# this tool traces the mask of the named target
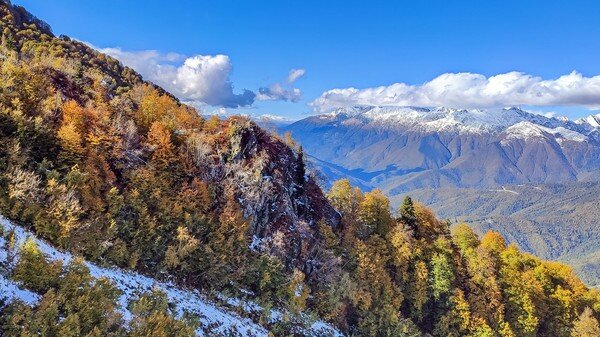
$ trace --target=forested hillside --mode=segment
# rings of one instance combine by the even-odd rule
[[[379,106],[339,108],[331,112],[306,118],[280,129],[293,135],[303,146],[312,163],[323,172],[323,183],[328,186],[335,180],[347,178],[366,191],[379,187],[390,198],[393,206],[399,206],[406,195],[413,196],[434,209],[440,216],[472,223],[482,235],[488,228],[501,232],[509,242],[518,244],[520,248],[543,258],[573,263],[578,274],[590,285],[600,284],[598,256],[600,227],[597,222],[599,206],[597,184],[600,172],[600,130],[596,115],[573,121],[563,117],[548,117],[516,108],[464,109]]]
[[[597,182],[583,183],[578,182],[565,184],[505,185],[496,188],[484,189],[457,189],[453,188],[421,189],[407,193],[435,210],[438,216],[456,221],[466,221],[477,233],[482,234],[489,230],[495,230],[501,233],[508,242],[514,242],[522,249],[542,258],[562,261],[573,267],[579,276],[590,286],[598,286],[600,282],[599,238],[600,230],[597,219],[600,215],[600,186]],[[401,203],[403,195],[390,197],[392,203]]]
[[[363,193],[345,181],[338,181],[326,195],[305,171],[303,151],[291,141],[272,135],[245,118],[207,119],[115,60],[69,38],[53,36],[48,26],[22,9],[0,1],[2,44],[0,53],[0,212],[55,245],[100,265],[118,267],[219,297],[219,293],[249,299],[268,309],[275,308],[285,313],[275,322],[259,317],[251,318],[277,336],[306,334],[301,328],[317,316],[333,324],[347,336],[592,336],[597,332],[600,313],[600,293],[587,288],[566,265],[543,261],[506,244],[499,234],[491,231],[479,239],[466,224],[451,229],[448,222],[438,220],[427,208],[407,198],[397,215],[392,210],[388,199],[379,190]],[[13,267],[1,266],[2,280],[9,279],[42,297],[38,304],[14,302],[3,304],[0,325],[5,336],[106,336],[143,335],[186,336],[191,332],[188,322],[169,316],[163,296],[150,294],[129,305],[135,318],[127,324],[114,315],[117,292],[109,282],[92,280],[77,261],[67,265],[45,260],[32,244],[23,244]],[[10,231],[4,241],[10,243]]]

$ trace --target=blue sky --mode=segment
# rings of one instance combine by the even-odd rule
[[[226,59],[195,58],[187,70],[196,72],[198,67],[211,63],[215,70],[207,76],[220,87],[205,89],[206,83],[194,76],[191,85],[170,88],[185,99],[214,104],[202,108],[209,112],[223,105],[229,105],[228,111],[233,113],[274,114],[297,118],[303,117],[317,108],[329,108],[337,105],[388,102],[392,95],[394,104],[415,103],[446,103],[476,107],[515,103],[539,111],[554,111],[573,118],[588,114],[600,105],[596,91],[581,93],[591,86],[600,86],[600,58],[600,2],[592,1],[324,1],[148,1],[13,0],[50,24],[56,34],[64,34],[90,43],[99,48],[116,48],[125,63],[132,62],[145,75],[158,76],[146,64],[170,65],[174,68],[165,81],[184,80],[176,75],[179,65],[196,56],[226,55]],[[465,90],[463,86],[480,86],[474,93],[489,92],[488,78],[514,71],[522,73],[503,77],[501,83],[519,83],[515,93],[465,100],[461,95],[448,100],[446,94],[433,97],[431,91],[440,89],[430,82],[444,73],[470,73],[482,75],[478,77],[452,76],[441,83]],[[568,77],[566,82],[578,85],[579,91],[562,86],[546,95],[544,100],[531,99],[522,94],[556,87],[554,80],[577,70],[579,76]],[[304,75],[291,82],[285,81],[292,69],[304,69]],[[358,88],[356,92],[343,92],[322,96],[333,88]],[[403,82],[412,88],[397,86],[365,91],[360,89],[390,85]],[[148,50],[157,51],[147,61],[136,54]],[[242,93],[245,88],[257,95],[253,101]],[[243,106],[252,102],[249,106],[232,108],[232,100]],[[197,94],[191,90],[209,90]],[[426,95],[426,100],[414,99]],[[266,95],[260,95],[260,87]]]

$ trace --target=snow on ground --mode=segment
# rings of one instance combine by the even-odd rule
[[[119,300],[122,308],[122,312],[125,319],[130,319],[131,315],[126,308],[128,303],[143,293],[155,289],[161,290],[166,294],[170,302],[176,304],[179,316],[185,312],[198,315],[203,326],[215,327],[211,331],[225,333],[232,330],[238,331],[242,336],[267,336],[268,332],[265,328],[253,322],[247,318],[243,318],[211,303],[202,294],[195,290],[182,289],[170,283],[158,282],[153,279],[136,273],[124,271],[116,268],[105,268],[86,261],[86,265],[90,270],[90,274],[95,278],[108,278],[123,292]],[[47,258],[51,260],[61,260],[66,264],[74,258],[71,254],[59,251],[44,241],[36,238],[34,234],[20,226],[14,224],[0,215],[0,225],[7,231],[14,230],[16,246],[20,245],[29,237],[33,238]],[[9,299],[18,298],[30,304],[36,304],[40,296],[29,291],[21,289],[17,284],[0,275],[0,297]],[[326,323],[317,321],[312,326],[307,334],[316,334],[324,331],[327,335],[340,336],[342,335]],[[6,262],[7,252],[0,249],[0,262]],[[4,247],[4,239],[0,237],[0,247]],[[256,305],[251,305],[253,309],[260,308]],[[200,329],[197,334],[204,335]]]
[[[584,142],[588,140],[586,136],[580,133],[563,127],[549,128],[526,121],[524,121],[511,126],[506,129],[506,138],[509,139],[513,138],[516,139],[545,138],[554,137],[557,141],[568,140],[578,142]]]
[[[30,305],[36,304],[39,300],[40,296],[30,291],[21,289],[18,284],[11,280],[6,279],[3,275],[0,275],[0,300],[5,300],[7,303],[13,300],[19,299],[26,303]]]
[[[151,278],[135,273],[114,268],[103,268],[89,262],[85,262],[90,271],[91,276],[95,278],[110,278],[122,292],[120,302],[125,320],[131,319],[131,314],[125,308],[130,301],[137,298],[142,293],[155,289],[165,292],[170,302],[176,304],[179,315],[185,312],[196,314],[200,317],[201,323],[205,326],[216,326],[213,330],[224,333],[232,329],[236,330],[244,336],[267,336],[268,332],[262,327],[254,323],[249,319],[240,317],[226,311],[207,301],[199,292],[179,288],[171,283],[158,282]],[[71,254],[59,251],[44,241],[36,238],[32,233],[0,216],[0,223],[5,231],[14,230],[16,245],[20,245],[29,237],[33,237],[46,257],[51,260],[62,260],[66,264],[74,258]],[[15,284],[7,284],[6,288],[20,298],[29,300],[28,303],[35,303],[39,296],[34,296],[29,292],[19,290]],[[200,336],[203,331],[199,331]]]
[[[520,193],[513,190],[510,190],[508,189],[504,186],[502,186],[502,189],[491,189],[488,191],[499,192],[507,192],[512,194],[519,195]]]

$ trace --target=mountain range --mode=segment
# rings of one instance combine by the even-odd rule
[[[409,195],[431,206],[441,216],[457,221],[468,221],[481,233],[489,229],[499,230],[504,236],[524,249],[550,259],[559,259],[571,263],[590,284],[598,284],[600,269],[594,257],[600,252],[600,245],[594,238],[600,234],[600,228],[596,224],[600,207],[597,200],[600,171],[600,115],[594,115],[574,121],[535,114],[518,108],[461,110],[448,108],[374,107],[342,108],[298,121],[285,127],[310,155],[312,166],[321,173],[324,187],[337,179],[346,178],[364,190],[379,189],[389,196],[393,205],[400,205],[404,197]]]
[[[574,122],[559,118],[551,118],[527,112],[517,108],[486,110],[464,110],[444,108],[386,107],[354,107],[339,109],[327,114],[306,118],[285,127],[304,147],[308,154],[316,158],[319,166],[332,166],[324,171],[342,171],[366,185],[381,188],[391,195],[420,188],[457,187],[482,187],[510,184],[585,181],[597,181],[600,171],[600,131],[595,123],[599,117],[594,116]]]

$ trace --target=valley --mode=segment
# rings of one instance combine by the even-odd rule
[[[312,167],[321,173],[322,184],[327,187],[335,180],[346,178],[365,191],[380,189],[388,196],[395,207],[400,206],[405,196],[410,196],[432,207],[440,217],[450,219],[453,223],[468,222],[481,234],[491,229],[500,231],[510,242],[515,242],[523,249],[548,259],[559,260],[571,264],[590,285],[599,285],[600,270],[596,259],[600,245],[596,239],[600,233],[597,223],[600,207],[599,200],[600,148],[597,116],[590,116],[574,122],[563,119],[540,116],[518,109],[501,109],[497,111],[384,107],[358,107],[339,109],[327,114],[307,118],[282,128],[283,132],[288,131],[305,149],[310,156]]]

